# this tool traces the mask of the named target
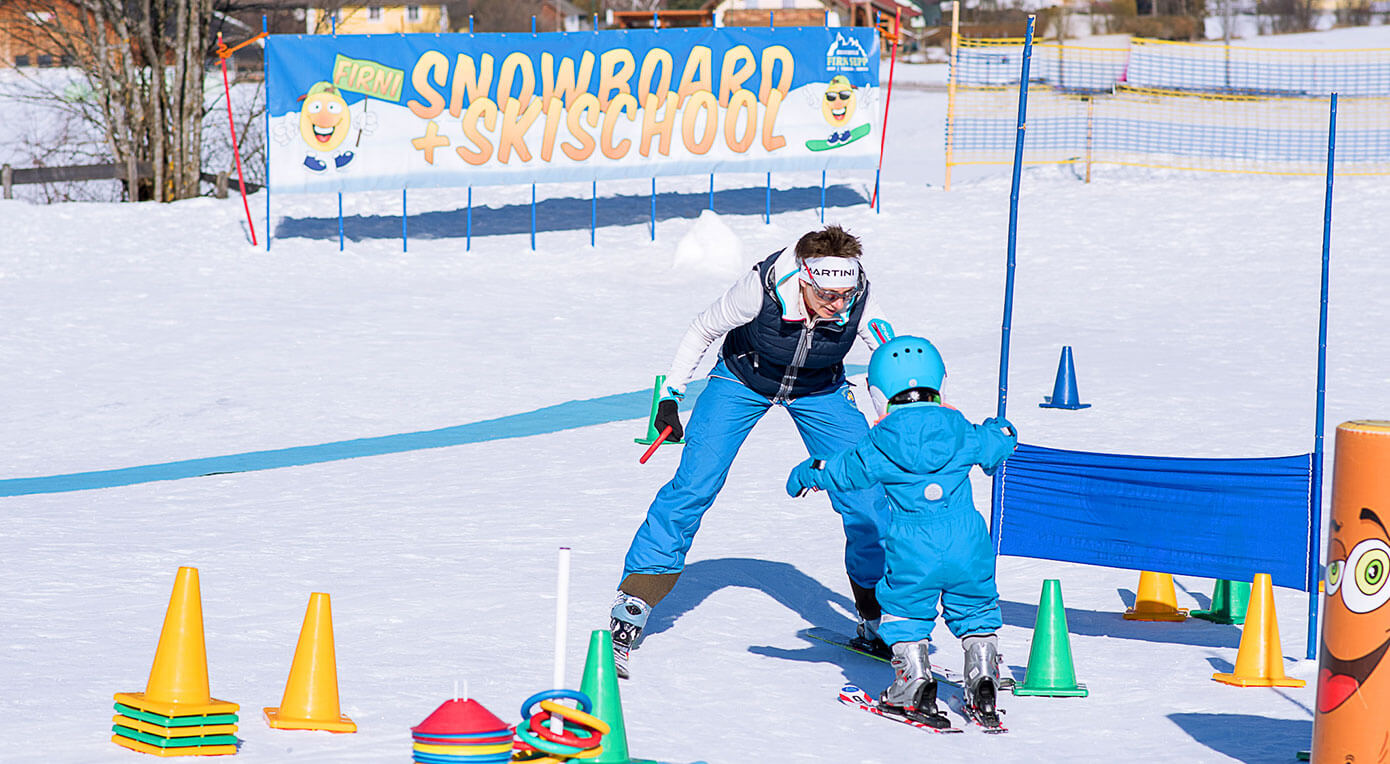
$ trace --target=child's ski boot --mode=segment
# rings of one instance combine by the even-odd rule
[[[970,635],[963,638],[962,643],[965,652],[964,669],[964,713],[974,721],[985,728],[1002,728],[1001,713],[997,706],[997,698],[1000,685],[999,674],[1000,657],[998,653],[996,634]]]
[[[936,703],[937,683],[931,672],[928,656],[929,639],[915,642],[898,642],[893,645],[891,663],[895,672],[895,679],[879,698],[884,711],[896,714],[937,729],[950,728],[950,722],[945,713],[939,710]]]

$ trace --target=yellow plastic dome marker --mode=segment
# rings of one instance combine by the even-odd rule
[[[340,733],[356,732],[356,723],[340,713],[334,642],[329,595],[315,592],[311,595],[280,708],[264,707],[264,715],[270,727],[280,729],[322,730]]]

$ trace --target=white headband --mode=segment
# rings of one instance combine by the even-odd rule
[[[858,259],[828,256],[803,259],[802,264],[801,280],[808,283],[812,281],[821,288],[829,290],[852,288],[859,286],[860,264]]]

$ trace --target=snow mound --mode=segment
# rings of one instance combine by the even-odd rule
[[[672,268],[731,278],[737,278],[746,268],[739,238],[713,210],[704,210],[690,230],[681,238],[674,252]]]

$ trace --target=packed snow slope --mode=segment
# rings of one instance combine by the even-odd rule
[[[529,188],[474,189],[475,236],[467,247],[462,191],[411,192],[409,251],[402,252],[398,194],[347,196],[345,249],[339,252],[335,196],[274,197],[272,249],[250,246],[240,200],[38,206],[0,201],[1,386],[0,479],[41,478],[300,448],[318,456],[280,467],[70,491],[59,484],[0,500],[0,762],[139,762],[109,741],[113,692],[143,691],[177,567],[199,568],[212,695],[241,704],[239,761],[257,762],[406,761],[412,727],[460,687],[512,724],[524,697],[551,687],[557,547],[573,547],[566,681],[577,687],[590,630],[604,628],[627,542],[680,455],[670,446],[639,466],[649,389],[691,319],[752,263],[820,224],[818,176],[775,176],[774,215],[763,223],[761,175],[718,176],[715,214],[701,214],[708,178],[661,179],[655,240],[646,224],[646,182],[602,185],[596,247],[589,244],[587,186],[541,186],[543,230],[529,249]],[[1303,658],[1307,595],[1276,590],[1285,671],[1311,683],[1303,689],[1237,689],[1210,680],[1235,662],[1239,627],[1124,622],[1139,572],[1008,557],[998,561],[1006,670],[1023,677],[1043,579],[1061,578],[1076,674],[1092,693],[1084,699],[1004,698],[1009,735],[933,736],[838,705],[835,692],[848,681],[877,692],[891,680],[890,667],[797,635],[812,625],[848,631],[853,623],[838,520],[824,497],[786,498],[784,476],[806,453],[784,412],[772,411],[752,434],[698,536],[682,581],[657,610],[621,695],[633,755],[677,762],[1121,761],[1286,762],[1310,743],[1316,664]],[[1008,414],[1029,444],[1110,452],[1212,457],[1305,454],[1313,449],[1324,180],[1099,170],[1087,185],[1066,169],[1040,168],[1022,176]],[[943,94],[904,90],[892,103],[881,214],[865,206],[871,175],[834,176],[827,217],[862,237],[874,290],[901,332],[931,337],[947,360],[946,400],[976,421],[995,413],[1009,198],[1007,173],[940,186]],[[1388,183],[1339,178],[1333,212],[1326,432],[1348,418],[1390,418]],[[309,593],[331,593],[341,708],[361,729],[354,735],[273,731],[259,709],[279,705]],[[1083,411],[1042,410],[1063,344],[1073,346]],[[1178,605],[1208,605],[1211,580],[1178,576]],[[394,437],[398,448],[339,459],[332,444]],[[938,627],[936,660],[959,667],[959,643]],[[976,474],[976,505],[988,509],[988,479]],[[250,201],[263,237],[263,196]],[[446,443],[436,431],[473,433]]]

